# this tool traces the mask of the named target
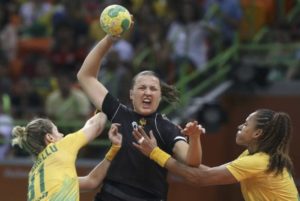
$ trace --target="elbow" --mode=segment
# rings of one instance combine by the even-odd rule
[[[185,178],[187,182],[194,186],[196,185],[197,181],[197,179],[191,175],[189,175]]]
[[[186,165],[187,165],[191,167],[195,167],[195,168],[199,167],[200,164],[201,166],[202,158],[202,157],[198,158],[194,159],[196,160],[187,160],[185,161]]]
[[[97,188],[101,185],[96,182],[94,182],[90,185],[90,189],[88,190],[93,191],[97,189],[99,189]]]
[[[77,79],[80,86],[83,87],[88,86],[88,83],[87,85],[89,78],[89,77],[82,72],[79,71],[77,74]]]
[[[201,174],[202,173],[198,171],[198,168],[192,168],[188,173],[187,175],[186,173],[185,179],[187,182],[193,186],[198,186],[196,187],[203,186],[202,178]]]
[[[201,165],[201,161],[197,161],[193,162],[186,162],[186,166],[187,164],[188,166],[196,168],[199,167],[200,163]]]
[[[193,173],[189,173],[191,174],[188,174],[185,178],[187,182],[193,186],[199,186],[200,184],[199,179],[197,175],[198,174]]]
[[[84,79],[83,77],[84,77],[82,74],[81,69],[77,74],[77,81],[78,79],[79,83],[82,83]]]
[[[88,183],[85,190],[90,191],[96,190],[100,185],[99,182],[95,181],[96,180],[91,179]]]

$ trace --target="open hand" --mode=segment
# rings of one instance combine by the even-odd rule
[[[133,142],[133,146],[135,147],[144,154],[144,155],[149,156],[152,151],[156,146],[157,148],[157,142],[154,136],[152,131],[150,131],[149,136],[148,136],[144,130],[140,125],[138,128],[133,130],[133,135],[135,139],[138,142]]]

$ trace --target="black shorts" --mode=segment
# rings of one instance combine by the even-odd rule
[[[109,193],[105,192],[102,190],[102,191],[96,194],[94,201],[123,201],[123,200],[117,197],[116,197],[113,195]]]
[[[97,193],[95,197],[94,201],[166,201],[163,199],[156,198],[158,199],[153,198],[139,197],[135,197],[131,195],[127,194],[116,187],[112,185],[108,184],[104,184],[104,185],[102,188],[101,192]]]

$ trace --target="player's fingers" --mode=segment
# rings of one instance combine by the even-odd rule
[[[141,149],[140,145],[135,142],[131,143],[133,144],[133,146],[139,150],[141,150]]]
[[[134,129],[132,133],[136,141],[137,141],[144,136],[140,135],[142,134],[138,132],[140,131],[135,130]]]
[[[118,127],[122,125],[119,123],[114,123],[113,122],[112,126]]]
[[[113,133],[118,133],[118,127],[122,125],[118,123],[114,123],[111,125],[111,129]]]
[[[138,126],[138,133],[139,131],[141,135],[147,139],[149,139],[148,135],[146,133],[142,127],[140,126]]]
[[[155,139],[152,129],[150,132],[150,139]]]
[[[132,27],[130,27],[131,29],[134,24],[134,17],[131,13],[130,18],[131,16],[131,22],[130,26]]]

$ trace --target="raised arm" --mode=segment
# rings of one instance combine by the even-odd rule
[[[201,163],[202,159],[202,149],[200,140],[200,136],[204,131],[204,129],[199,125],[197,121],[192,121],[194,122],[188,122],[185,127],[181,132],[189,137],[189,144],[188,144],[183,141],[178,141],[175,145],[173,151],[175,158],[184,163],[190,166],[198,167]]]
[[[96,114],[87,121],[82,129],[81,129],[86,136],[89,143],[91,141],[101,134],[101,133],[105,127],[106,119],[107,119],[105,114],[101,112],[100,112]]]
[[[93,190],[100,186],[102,182],[106,175],[106,174],[111,162],[121,147],[122,140],[122,136],[118,131],[118,124],[112,124],[108,134],[110,139],[112,143],[112,145],[110,149],[105,156],[105,157],[88,175],[81,177],[79,177],[79,183],[80,191],[88,191]]]
[[[114,40],[112,36],[106,35],[102,40],[95,45],[95,46],[89,53],[85,59],[77,75],[78,80],[81,86],[90,99],[91,101],[97,109],[101,110],[104,98],[108,91],[102,83],[98,81],[97,77],[100,69],[101,63],[104,57],[112,45]]]

